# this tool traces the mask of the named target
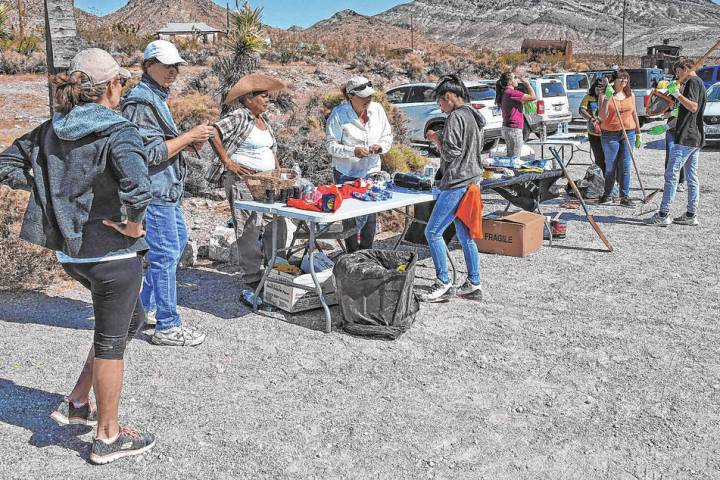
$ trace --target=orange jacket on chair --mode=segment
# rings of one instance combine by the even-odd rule
[[[480,186],[472,184],[468,187],[467,191],[461,200],[454,215],[461,220],[468,229],[472,239],[483,239],[482,218],[483,203]]]

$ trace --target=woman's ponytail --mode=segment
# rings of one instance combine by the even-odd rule
[[[98,101],[106,91],[107,83],[97,85],[93,85],[89,78],[83,72],[75,72],[71,74],[59,74],[50,77],[50,81],[53,88],[54,110],[60,114],[65,115],[76,106],[83,103],[93,103]]]

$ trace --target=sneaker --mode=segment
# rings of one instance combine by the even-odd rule
[[[101,440],[96,438],[93,443],[90,458],[91,462],[97,464],[106,464],[127,456],[139,455],[148,451],[154,447],[155,443],[154,435],[141,433],[126,427],[121,427],[118,436],[112,443],[108,444]]]
[[[156,345],[175,346],[196,346],[204,342],[205,338],[205,334],[197,330],[182,325],[177,327],[173,327],[169,329],[161,331],[156,330],[152,337],[152,343]]]
[[[694,226],[698,226],[699,224],[697,215],[690,217],[686,213],[681,216],[673,219],[672,223],[681,225]]]
[[[621,197],[620,199],[620,203],[622,206],[631,207],[635,207],[640,203],[636,200],[628,197]]]
[[[146,312],[146,326],[154,326],[157,324],[156,311],[152,310]]]
[[[672,221],[669,215],[662,217],[659,213],[655,213],[653,216],[645,220],[645,224],[649,226],[654,226],[665,227],[671,224]]]
[[[471,300],[475,300],[479,301],[482,300],[482,289],[480,284],[476,285],[472,284],[469,280],[466,280],[462,286],[455,293],[460,297]]]
[[[688,189],[687,188],[686,184],[682,183],[679,183],[676,190],[678,192],[684,192]]]
[[[453,293],[453,287],[452,283],[443,284],[440,280],[436,280],[430,291],[423,293],[419,295],[419,300],[425,302],[434,303],[447,301],[452,297]]]
[[[613,203],[613,198],[608,196],[601,196],[598,201],[598,204],[601,205],[609,205]]]
[[[55,421],[61,425],[80,425],[93,426],[97,425],[97,412],[90,401],[90,400],[84,405],[80,407],[75,407],[66,396],[62,402],[50,416]]]

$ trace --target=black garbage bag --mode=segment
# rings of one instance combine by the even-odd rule
[[[336,263],[333,271],[337,287],[337,296],[343,319],[342,327],[348,334],[380,339],[395,339],[410,328],[419,309],[419,303],[413,291],[417,253],[406,251],[362,250],[354,253],[343,255]]]
[[[596,199],[602,196],[604,192],[604,175],[598,164],[592,164],[586,171],[585,175],[582,179],[575,181],[578,190],[584,199]],[[574,195],[571,188],[568,183],[566,189],[569,194]]]

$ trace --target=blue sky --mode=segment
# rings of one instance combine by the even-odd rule
[[[335,12],[346,9],[352,9],[364,15],[373,15],[410,0],[347,0],[343,1],[323,0],[250,0],[251,7],[263,7],[264,11],[263,18],[264,23],[277,27],[284,28],[294,25],[306,27],[311,25],[318,21],[332,16]],[[104,15],[120,8],[127,3],[126,0],[75,0],[75,6],[97,15]],[[226,3],[222,0],[213,0],[224,7]],[[232,9],[234,6],[234,0],[229,0]]]

